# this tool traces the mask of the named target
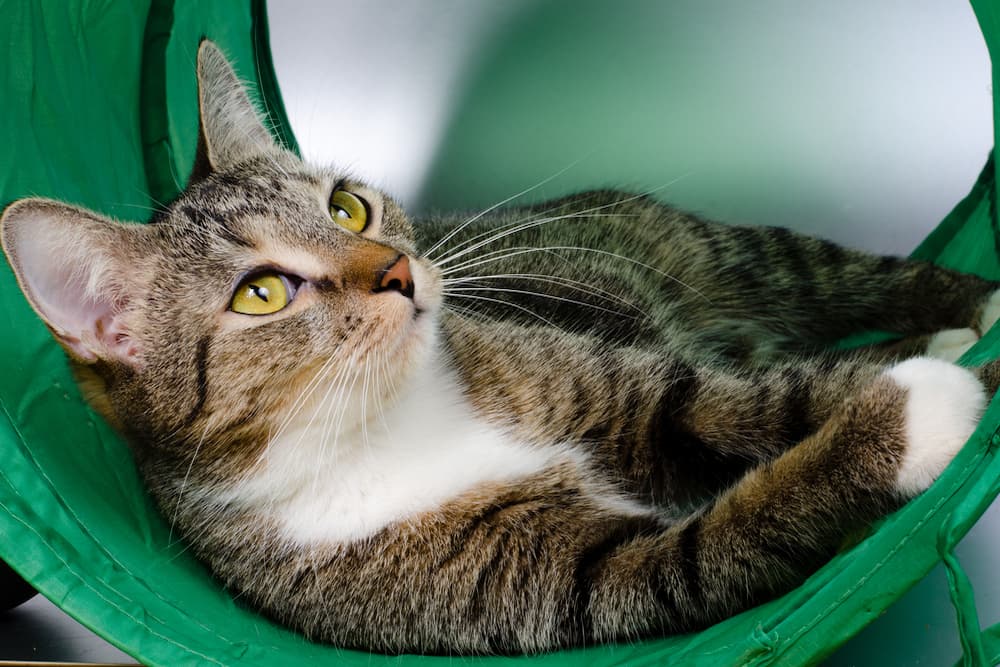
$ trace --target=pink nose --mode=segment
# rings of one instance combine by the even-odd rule
[[[377,282],[373,291],[377,293],[392,290],[412,299],[414,295],[414,284],[407,255],[401,254],[389,266],[377,272]]]

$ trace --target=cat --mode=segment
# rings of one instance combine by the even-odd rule
[[[68,204],[32,197],[7,206],[0,225],[4,250],[26,297],[67,353],[86,398],[129,442],[148,489],[170,524],[238,599],[314,640],[375,651],[474,654],[533,652],[698,630],[794,588],[858,531],[928,488],[972,433],[997,382],[995,373],[951,364],[1000,317],[1000,284],[920,262],[873,256],[781,229],[720,226],[638,194],[598,190],[530,206],[495,207],[470,217],[439,215],[413,222],[390,197],[342,171],[310,166],[275,143],[222,52],[204,40],[196,62],[200,124],[198,152],[188,188],[144,225],[124,224]],[[847,353],[830,347],[841,337],[875,328],[898,332],[902,340]]]

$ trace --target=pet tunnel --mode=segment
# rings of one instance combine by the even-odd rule
[[[216,583],[174,537],[145,494],[125,445],[80,400],[62,354],[22,297],[8,268],[0,268],[3,333],[0,344],[0,556],[18,573],[69,614],[146,665],[158,665],[419,665],[453,664],[451,657],[375,656],[311,643],[244,608]],[[190,0],[148,0],[123,3],[49,0],[3,4],[0,38],[6,53],[0,73],[0,128],[5,166],[0,169],[0,206],[29,194],[65,199],[123,219],[145,219],[153,207],[172,198],[185,181],[194,155],[197,130],[195,52],[203,35],[222,45],[244,78],[255,84],[281,141],[294,148],[271,65],[263,0],[203,4]],[[1000,402],[995,400],[969,443],[931,490],[883,521],[790,594],[695,634],[533,656],[460,659],[461,664],[511,665],[778,665],[811,663],[822,659],[886,609],[934,566],[944,561],[967,664],[984,665],[1000,662],[1000,626],[980,628],[970,584],[952,550],[1000,490]],[[995,164],[991,158],[969,193],[915,252],[918,257],[1000,279],[1000,235]],[[1000,63],[1000,7],[991,0],[972,0],[994,62]],[[1000,326],[967,355],[968,363],[1000,356]],[[1000,70],[993,73],[995,127],[1000,127]]]

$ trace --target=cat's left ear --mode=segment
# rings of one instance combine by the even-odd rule
[[[198,48],[197,69],[199,107],[199,133],[197,153],[190,180],[192,184],[214,171],[221,171],[253,157],[282,150],[274,140],[235,72],[219,48],[210,40],[203,40]]]
[[[142,264],[138,249],[142,226],[119,223],[80,208],[45,199],[24,199],[11,204],[0,219],[0,241],[20,286],[29,302],[70,356],[84,364],[103,361],[139,367],[143,351],[133,336],[125,315],[138,293],[137,283]]]

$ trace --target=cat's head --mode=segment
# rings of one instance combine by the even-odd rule
[[[103,415],[141,445],[185,448],[193,439],[226,447],[228,442],[256,441],[279,428],[298,402],[313,400],[310,390],[337,381],[347,387],[376,367],[399,387],[433,347],[436,314],[440,303],[440,278],[431,265],[416,255],[411,226],[401,208],[387,196],[336,170],[312,168],[275,143],[225,57],[211,42],[203,42],[198,57],[200,128],[198,155],[188,189],[147,226],[118,222],[89,211],[50,200],[25,199],[8,206],[1,221],[3,247],[25,295],[71,358],[89,400]]]

